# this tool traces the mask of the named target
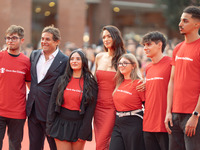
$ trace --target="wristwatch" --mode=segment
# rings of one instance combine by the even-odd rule
[[[191,113],[195,116],[198,116],[199,118],[199,113],[197,111],[193,111],[193,113]]]

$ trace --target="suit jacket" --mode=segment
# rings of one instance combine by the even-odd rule
[[[59,50],[58,54],[57,54],[52,63],[44,78],[38,83],[36,66],[42,51],[43,50],[34,50],[31,54],[30,58],[31,64],[31,84],[30,91],[28,97],[26,108],[27,114],[27,116],[31,116],[30,115],[34,104],[35,107],[35,110],[36,116],[38,120],[46,122],[47,111],[53,87],[58,77],[63,74],[66,68],[67,60],[68,62],[68,57],[65,55]]]

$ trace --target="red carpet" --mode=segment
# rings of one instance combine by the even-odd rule
[[[29,141],[28,134],[28,130],[27,121],[25,124],[24,131],[24,135],[22,143],[22,149],[20,150],[28,150],[29,148]],[[85,149],[83,150],[95,150],[95,143],[94,138],[93,136],[93,141],[89,142],[86,142]],[[3,142],[3,146],[2,150],[6,150],[10,149],[8,147],[8,141],[7,132],[6,134]],[[46,140],[45,141],[45,146],[44,150],[50,150],[48,144]]]

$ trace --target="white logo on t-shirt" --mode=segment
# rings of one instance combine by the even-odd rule
[[[194,60],[188,57],[182,57],[176,56],[175,61],[179,59],[181,60],[185,60],[192,61]]]
[[[146,81],[155,80],[163,80],[165,78],[161,77],[155,77],[151,78],[148,78],[150,79],[146,78]]]
[[[0,68],[0,73],[10,72],[14,73],[25,74],[25,72],[17,70],[11,70],[3,68]]]
[[[116,90],[119,92],[125,93],[131,95],[133,94],[129,92],[124,90]]]
[[[74,89],[66,88],[65,90],[76,92],[80,93],[84,93],[83,92],[82,90]]]
[[[4,73],[5,72],[5,68],[0,68],[0,73]]]

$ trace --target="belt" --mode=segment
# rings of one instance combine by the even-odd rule
[[[137,113],[144,111],[142,109],[138,109],[136,110],[125,112],[116,112],[116,115],[120,117],[131,116],[135,115],[136,116],[141,117],[139,118],[143,119],[143,116]]]

